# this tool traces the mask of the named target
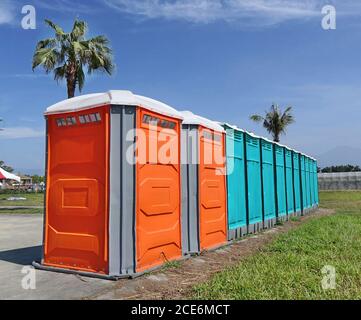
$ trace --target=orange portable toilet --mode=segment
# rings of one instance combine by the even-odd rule
[[[222,126],[217,123],[202,117],[195,115],[188,111],[181,112],[184,119],[182,125],[182,141],[181,145],[182,161],[182,226],[183,255],[196,253],[221,246],[227,242],[227,222],[225,152],[225,132]]]
[[[46,189],[43,257],[41,263],[34,262],[35,266],[43,269],[110,278],[130,277],[156,267],[167,261],[182,258],[181,238],[180,191],[180,135],[182,115],[170,106],[146,97],[135,95],[128,91],[111,91],[107,93],[86,95],[63,101],[48,108],[45,113],[47,126],[46,179]]]

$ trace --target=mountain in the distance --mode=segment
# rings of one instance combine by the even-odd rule
[[[318,166],[323,167],[333,166],[340,165],[346,165],[348,164],[353,165],[357,165],[361,166],[361,148],[358,148],[346,146],[337,146],[329,151],[319,155],[316,157],[318,161]]]

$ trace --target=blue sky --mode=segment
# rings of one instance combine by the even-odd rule
[[[290,127],[282,142],[316,157],[336,146],[360,148],[361,84],[361,5],[360,1],[342,0],[327,1],[319,0],[298,1],[294,0],[151,0],[147,1],[129,0],[94,0],[90,1],[68,0],[0,0],[0,117],[4,118],[5,131],[0,133],[1,159],[17,168],[41,171],[44,166],[44,123],[43,112],[47,106],[66,98],[66,88],[38,69],[34,74],[31,69],[32,54],[37,41],[52,35],[51,30],[42,22],[47,17],[69,31],[75,18],[87,20],[90,30],[89,35],[105,34],[111,41],[117,67],[116,72],[112,77],[97,75],[87,80],[83,93],[100,92],[112,89],[125,89],[163,101],[178,109],[187,109],[215,120],[230,122],[261,135],[267,135],[263,128],[247,120],[250,114],[263,112],[274,102],[282,106],[293,105],[296,123]],[[334,4],[337,10],[337,30],[324,31],[321,26],[321,7],[326,4]],[[23,30],[20,25],[22,17],[21,10],[26,3],[36,7],[37,30]]]

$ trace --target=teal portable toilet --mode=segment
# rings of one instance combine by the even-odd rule
[[[300,158],[301,184],[301,204],[302,214],[305,214],[307,210],[307,195],[306,184],[305,157],[303,154],[300,154]]]
[[[310,207],[313,208],[315,204],[315,189],[314,182],[315,184],[314,177],[314,172],[313,161],[310,157],[309,160],[309,167],[310,185]]]
[[[318,169],[317,160],[314,160],[314,172],[315,188],[315,203],[317,207],[319,204],[319,196],[318,179]]]
[[[277,212],[277,216],[278,220],[282,220],[282,221],[287,219],[286,196],[285,170],[285,166],[284,147],[279,144],[275,143],[274,146],[275,159],[276,167],[275,165],[276,177],[276,188]]]
[[[297,151],[293,151],[293,171],[294,189],[295,207],[295,211],[296,215],[300,216],[302,211],[301,202],[301,182],[300,161],[300,155]]]
[[[234,126],[223,124],[223,126],[226,131],[226,147],[227,169],[227,198],[228,220],[228,240],[233,240],[241,237],[247,234],[247,207],[245,161],[245,135],[244,131]]]
[[[287,147],[285,147],[285,153],[286,183],[286,187],[287,193],[286,191],[287,199],[287,213],[290,217],[290,215],[294,215],[295,211],[294,204],[294,192],[293,171],[293,167],[292,150]]]
[[[309,163],[309,159],[306,155],[305,158],[305,188],[306,200],[306,204],[305,206],[306,212],[310,210],[311,206],[311,189],[310,182]]]
[[[317,208],[318,204],[318,189],[317,172],[317,164],[316,160],[312,158],[311,167],[312,167],[312,171],[313,189],[313,207],[316,208]]]
[[[271,228],[275,225],[276,221],[276,215],[275,192],[275,181],[274,158],[274,144],[270,141],[262,137],[261,142],[262,173],[263,204],[263,228]]]
[[[253,133],[245,133],[246,145],[246,166],[247,186],[246,184],[248,199],[248,233],[254,233],[261,230],[263,226],[262,197],[261,177],[260,144],[260,138],[252,134]]]

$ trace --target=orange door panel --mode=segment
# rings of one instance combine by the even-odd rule
[[[141,130],[146,139],[137,139],[137,154],[138,158],[136,174],[137,187],[136,230],[136,256],[137,264],[136,271],[139,272],[161,264],[169,260],[175,259],[181,256],[180,194],[179,138],[179,132],[180,128],[178,120],[158,115],[142,109],[138,109],[137,118],[137,128]],[[155,125],[153,131],[149,130],[149,118]],[[167,144],[171,147],[173,155],[168,152]],[[173,129],[165,132],[163,127]]]
[[[200,155],[199,178],[200,219],[200,244],[201,250],[207,249],[218,246],[226,242],[227,238],[227,225],[226,202],[225,173],[224,156],[224,139],[223,135],[204,128],[200,128]]]
[[[44,264],[59,267],[106,274],[108,270],[107,244],[108,216],[108,201],[107,197],[108,185],[108,107],[102,107],[80,112],[48,116],[48,168],[45,235]]]

